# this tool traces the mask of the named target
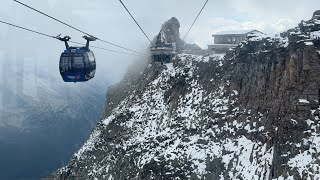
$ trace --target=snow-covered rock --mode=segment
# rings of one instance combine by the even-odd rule
[[[150,63],[138,77],[131,81],[123,81],[108,94],[109,99],[104,119],[97,125],[88,141],[75,155],[67,166],[52,174],[52,179],[72,179],[76,178],[91,179],[275,179],[319,179],[319,146],[320,126],[319,119],[320,59],[318,53],[319,47],[317,43],[310,39],[310,32],[320,30],[316,23],[317,17],[308,22],[277,37],[269,37],[263,34],[254,34],[225,55],[203,56],[184,54],[178,54],[172,64],[159,65]]]

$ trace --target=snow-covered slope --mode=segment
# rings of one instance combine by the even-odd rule
[[[161,65],[149,64],[137,78],[131,81],[122,81],[108,96],[107,111],[104,119],[96,126],[89,139],[73,157],[68,165],[55,172],[50,178],[59,179],[148,179],[319,179],[320,145],[319,101],[320,93],[320,57],[319,53],[320,45],[318,38],[311,38],[320,28],[319,22],[320,17],[315,16],[310,20],[302,23],[296,28],[273,38],[260,34],[252,34],[244,41],[225,55],[202,56],[179,54],[172,64]]]
[[[151,65],[146,69],[146,73],[153,72],[157,69],[163,68],[155,78],[150,81],[143,91],[134,91],[115,108],[109,117],[101,122],[93,132],[90,138],[82,148],[76,153],[72,162],[78,164],[87,166],[82,171],[69,174],[71,169],[67,167],[60,170],[62,177],[66,174],[82,177],[88,179],[157,179],[161,176],[165,179],[190,179],[234,177],[238,176],[255,178],[260,176],[269,177],[272,162],[273,150],[266,143],[253,141],[248,134],[255,133],[262,133],[265,129],[259,124],[259,120],[254,123],[250,121],[238,122],[235,116],[250,116],[250,111],[242,109],[235,105],[238,95],[236,90],[227,94],[228,84],[222,81],[221,73],[223,64],[223,55],[217,55],[209,57],[181,54],[176,59],[174,64],[168,64],[163,67]],[[258,119],[262,119],[264,114],[259,114]],[[231,167],[238,171],[229,171]],[[204,75],[209,76],[204,79]],[[239,134],[239,130],[244,131]]]

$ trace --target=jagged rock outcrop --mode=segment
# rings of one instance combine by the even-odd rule
[[[105,110],[103,114],[103,119],[110,115],[111,110],[115,108],[132,90],[140,88],[146,85],[144,82],[147,82],[141,74],[149,63],[150,63],[148,58],[143,58],[139,61],[136,61],[128,70],[123,80],[119,83],[109,88],[107,94],[107,98]],[[172,17],[171,19],[165,22],[162,26],[160,31],[158,35],[154,37],[152,45],[161,46],[166,43],[176,43],[176,52],[180,52],[189,44],[185,44],[180,38],[180,24],[176,17]]]
[[[320,10],[318,10],[313,13],[313,18],[317,16],[320,16]]]
[[[159,34],[157,35],[153,41],[153,44],[160,44],[165,42],[168,43],[175,43],[176,45],[176,50],[178,53],[182,52],[185,43],[180,39],[180,33],[179,28],[180,30],[180,24],[176,17],[172,17],[171,19],[165,22],[162,26]]]
[[[299,26],[272,39],[263,34],[253,34],[226,55],[202,56],[179,54],[172,64],[162,65],[150,64],[135,81],[124,81],[129,88],[122,97],[113,99],[109,97],[112,108],[108,108],[105,119],[98,124],[86,144],[74,155],[69,164],[52,175],[52,179],[166,179],[320,179],[320,125],[319,121],[320,111],[319,104],[320,94],[320,47],[317,43],[320,35],[320,17],[315,16],[310,20],[301,22]]]

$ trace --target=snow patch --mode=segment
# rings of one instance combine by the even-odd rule
[[[92,150],[95,148],[95,143],[99,141],[99,136],[101,135],[101,131],[97,130],[94,130],[90,136],[88,141],[86,141],[86,142],[81,148],[74,156],[79,160],[79,159],[84,158],[84,153]]]
[[[299,99],[299,103],[310,103],[308,100],[304,99]]]
[[[239,94],[238,91],[234,90],[233,91],[236,96]]]
[[[270,37],[268,35],[260,32],[256,32],[248,34],[248,41],[252,41],[250,42],[255,41],[260,41],[265,38]]]
[[[307,122],[308,126],[312,126],[310,125],[314,124],[314,121],[313,121],[309,119],[307,121],[306,119],[306,124]]]
[[[320,30],[318,31],[316,31],[310,32],[310,35],[311,39],[316,39],[320,38]]]
[[[288,37],[284,37],[286,38],[282,38],[281,41],[281,45],[280,46],[285,48],[288,47],[289,43],[289,41]]]
[[[314,45],[313,42],[305,42],[303,43],[307,46],[313,46]]]
[[[295,120],[293,119],[292,119],[290,120],[295,124],[299,123]]]
[[[312,156],[310,153],[309,155],[307,151],[306,151],[302,153],[297,155],[293,158],[289,160],[288,164],[290,167],[294,167],[298,169],[300,175],[302,178],[302,173],[304,170],[308,170],[310,166],[310,164],[313,160]]]
[[[110,115],[109,117],[102,121],[102,122],[104,125],[108,125],[115,117],[114,115]]]

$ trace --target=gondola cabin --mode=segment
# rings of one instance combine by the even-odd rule
[[[98,38],[85,36],[84,37],[87,41],[86,46],[84,47],[70,47],[68,43],[68,42],[71,38],[68,36],[62,38],[59,36],[55,37],[60,40],[65,42],[66,50],[62,53],[60,57],[59,68],[62,79],[66,82],[84,82],[88,81],[94,77],[95,76],[96,68],[96,62],[94,54],[89,48],[89,42],[94,41]]]
[[[155,63],[160,63],[162,64],[171,63],[175,54],[174,51],[174,47],[172,43],[167,43],[160,47],[152,47],[150,48],[151,54],[151,61]]]
[[[59,66],[61,76],[65,82],[83,82],[88,81],[94,77],[95,75],[96,68],[96,64],[95,57],[92,51],[89,50],[84,47],[78,48],[70,47],[72,48],[70,48],[66,50],[61,54]]]

